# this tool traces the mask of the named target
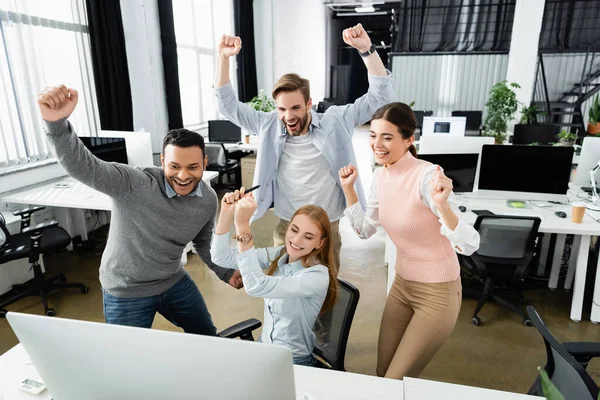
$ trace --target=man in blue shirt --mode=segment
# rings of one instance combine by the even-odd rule
[[[359,51],[368,70],[369,91],[350,105],[330,107],[323,115],[312,110],[309,81],[293,73],[282,76],[276,84],[272,94],[277,106],[277,110],[269,113],[257,111],[237,99],[229,78],[229,58],[238,54],[242,45],[240,37],[223,35],[218,50],[215,90],[216,104],[221,114],[240,127],[259,135],[259,145],[253,185],[262,185],[254,195],[259,205],[252,219],[260,218],[274,203],[275,213],[281,220],[274,233],[274,246],[284,245],[284,237],[291,218],[297,209],[308,204],[316,204],[326,210],[332,223],[332,245],[337,272],[340,265],[341,239],[339,233],[339,220],[343,215],[346,204],[338,173],[339,169],[349,164],[356,164],[352,143],[352,136],[355,128],[369,121],[376,109],[394,100],[391,74],[386,70],[362,24],[343,30],[343,41]],[[361,183],[357,181],[356,187],[360,202],[364,206],[365,198]]]

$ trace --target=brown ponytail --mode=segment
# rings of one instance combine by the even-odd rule
[[[399,132],[404,139],[409,139],[414,136],[417,124],[416,117],[412,109],[407,104],[399,102],[394,102],[383,106],[376,110],[371,120],[383,119],[393,124],[397,127]],[[417,159],[417,154],[416,147],[412,144],[409,148],[409,152]]]

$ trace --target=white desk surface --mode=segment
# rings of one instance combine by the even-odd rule
[[[404,378],[404,399],[409,400],[429,400],[433,399],[456,400],[478,400],[482,399],[489,400],[527,400],[540,399],[540,397],[494,390],[467,386],[446,383],[421,379],[409,378]]]
[[[590,215],[595,215],[596,219],[600,218],[600,212],[587,211],[582,223],[574,223],[571,221],[572,209],[572,205],[561,205],[551,204],[541,201],[533,201],[536,206],[529,204],[530,208],[511,208],[506,205],[506,200],[471,197],[467,194],[463,195],[458,194],[456,198],[458,205],[464,205],[468,211],[460,213],[460,218],[471,225],[474,225],[477,215],[470,210],[488,210],[496,214],[507,215],[537,216],[541,218],[541,222],[539,231],[544,232],[562,234],[600,235],[600,223],[596,222]],[[555,215],[555,211],[563,211],[567,214],[567,218],[560,218]]]
[[[10,203],[34,205],[60,207],[111,211],[112,202],[110,197],[103,193],[99,192],[80,182],[70,177],[65,177],[59,179],[46,182],[23,189],[10,192],[0,196],[0,201],[6,203]],[[214,171],[205,171],[203,175],[203,180],[210,185],[210,181],[218,176],[218,172]],[[58,188],[54,186],[58,183],[68,183],[70,187],[64,188]]]
[[[482,399],[491,400],[514,400],[539,399],[539,397],[446,383],[412,378],[407,378],[403,381],[345,372],[341,372],[301,366],[294,366],[296,391],[308,394],[314,400],[364,400],[368,399],[421,400],[439,399],[458,400]],[[27,377],[38,377],[35,367],[29,363],[29,358],[21,344],[19,344],[0,357],[0,400],[23,400],[32,399],[47,400],[51,399],[51,395],[46,391],[39,396],[33,396],[20,390],[19,383]]]

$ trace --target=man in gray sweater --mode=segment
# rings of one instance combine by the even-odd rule
[[[238,271],[219,267],[211,262],[210,247],[218,201],[215,191],[201,179],[207,163],[203,138],[197,133],[182,129],[172,131],[165,137],[161,157],[162,167],[134,167],[122,164],[105,162],[92,155],[78,138],[67,119],[76,107],[78,96],[76,91],[63,86],[45,88],[39,95],[38,102],[48,139],[54,147],[60,165],[75,179],[110,196],[113,201],[111,222],[107,244],[101,260],[100,277],[103,293],[104,316],[107,323],[151,328],[156,311],[186,332],[199,334],[216,335],[216,330],[200,291],[181,265],[181,255],[186,244],[191,241],[201,258],[222,280],[239,289],[243,285]]]

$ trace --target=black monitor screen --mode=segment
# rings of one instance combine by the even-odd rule
[[[221,120],[213,120],[208,122],[208,134],[210,142],[235,143],[241,142],[241,128],[229,121]]]
[[[102,160],[110,162],[115,162],[127,164],[128,162],[126,147],[124,138],[111,138],[89,137],[81,137],[79,138],[88,149],[97,157]]]
[[[419,158],[442,167],[446,176],[453,180],[453,192],[472,192],[474,184],[479,154],[441,154],[423,155],[419,154]]]
[[[434,133],[449,133],[450,131],[450,122],[435,122],[434,125]]]
[[[566,194],[570,177],[574,147],[549,146],[505,145],[483,145],[482,152],[478,188],[484,190],[488,190],[550,194]]]

